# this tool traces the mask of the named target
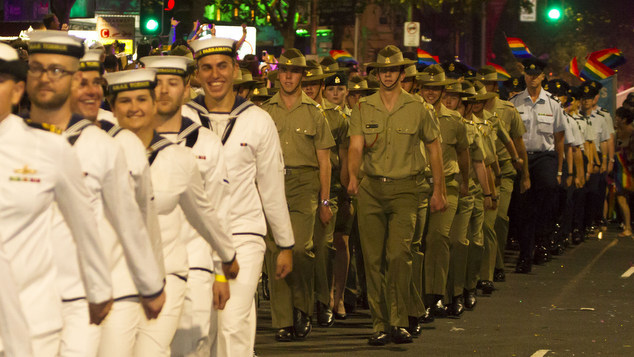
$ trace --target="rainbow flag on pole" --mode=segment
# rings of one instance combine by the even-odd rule
[[[608,67],[613,69],[625,63],[626,61],[622,51],[617,48],[610,48],[591,53],[589,57],[593,57],[599,62],[603,64]]]
[[[506,39],[509,47],[511,50],[514,57],[519,58],[528,58],[532,57],[531,52],[522,40],[518,38],[507,37]]]
[[[417,56],[418,64],[426,65],[430,65],[437,64],[438,62],[435,58],[434,56],[433,56],[427,52],[421,49],[417,49]]]
[[[580,72],[578,66],[577,59],[575,56],[570,62],[568,66],[566,66],[565,71],[570,73],[577,77],[578,78],[580,78]]]
[[[503,80],[505,81],[511,78],[510,74],[501,66],[487,61],[487,65],[489,65],[495,68],[498,76],[498,80]]]
[[[600,62],[594,57],[590,56],[587,60],[580,74],[582,78],[589,80],[594,80],[598,81],[609,77],[615,74],[615,71]]]
[[[353,63],[357,64],[358,63],[354,58],[348,51],[344,50],[332,50],[328,53],[338,62],[347,63]]]

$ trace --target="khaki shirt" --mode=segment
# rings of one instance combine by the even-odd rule
[[[498,116],[501,125],[507,132],[511,139],[522,137],[526,131],[524,124],[518,112],[512,103],[500,99],[496,97],[493,109],[493,112]],[[496,149],[499,161],[503,161],[511,159],[510,153],[506,149],[502,140],[498,139],[496,142]]]
[[[477,126],[478,131],[481,133],[484,152],[484,159],[485,165],[490,165],[494,163],[497,159],[495,148],[495,144],[496,134],[491,122],[491,121],[487,119],[492,117],[491,113],[485,110],[483,112],[483,118],[480,118],[473,114],[471,114],[471,119]]]
[[[302,92],[301,97],[289,111],[278,93],[264,103],[261,107],[270,114],[277,128],[281,144],[284,162],[286,167],[312,167],[319,168],[316,150],[332,148],[335,144],[324,111],[318,107],[318,104]]]
[[[420,141],[430,143],[440,137],[440,131],[433,117],[434,112],[432,107],[423,103],[406,92],[402,91],[392,111],[388,112],[378,92],[360,99],[359,107],[353,109],[350,125],[350,135],[363,135],[365,144],[363,159],[364,170],[367,175],[386,177],[396,179],[409,177],[422,173],[426,165],[420,147]]]
[[[339,147],[347,149],[349,145],[348,131],[349,127],[349,120],[341,107],[332,103],[323,98],[321,106],[326,114],[326,118],[336,145],[331,148],[331,162],[333,174],[340,171]]]
[[[477,125],[472,119],[466,120],[468,119],[462,119],[465,124],[466,132],[469,145],[470,158],[472,162],[477,161],[485,161],[485,151],[483,141],[482,133],[478,130]],[[476,179],[476,174],[474,169],[474,165],[470,165],[470,185],[472,184],[471,180]]]
[[[437,114],[442,138],[442,152],[444,172],[445,176],[453,175],[459,173],[459,166],[457,160],[458,152],[468,149],[469,145],[465,126],[459,113],[455,111],[450,110],[441,104]]]

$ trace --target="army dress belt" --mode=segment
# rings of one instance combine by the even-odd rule
[[[368,178],[379,181],[380,182],[386,183],[403,181],[416,180],[416,179],[423,174],[419,175],[415,175],[409,176],[402,178],[392,178],[388,177],[378,176],[367,175]]]
[[[308,167],[285,167],[284,169],[284,173],[286,176],[290,175],[313,172],[319,170],[318,168],[314,167],[310,167],[306,166]]]

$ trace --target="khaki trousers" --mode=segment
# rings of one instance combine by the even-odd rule
[[[475,185],[473,185],[468,196],[459,197],[457,210],[449,233],[450,245],[450,263],[446,296],[451,298],[462,294],[465,284],[469,248],[468,229],[474,209],[474,197],[471,192],[475,190]]]
[[[265,259],[270,286],[272,322],[274,328],[293,326],[293,309],[296,308],[312,316],[314,301],[314,275],[315,257],[313,247],[313,233],[320,189],[319,170],[312,168],[300,169],[291,169],[285,176],[285,190],[295,242],[293,249],[293,271],[284,279],[275,279],[276,262],[280,251],[269,233],[266,238],[267,249]]]
[[[358,216],[360,237],[367,282],[368,300],[373,320],[374,331],[387,331],[390,326],[408,327],[408,306],[412,269],[412,256],[411,247],[421,193],[422,177],[384,181],[366,176],[361,181],[358,197]]]
[[[480,186],[478,185],[471,193],[474,198],[474,206],[469,223],[467,236],[469,240],[467,267],[465,282],[465,289],[472,290],[476,288],[478,277],[482,263],[482,255],[484,247],[482,228],[484,219],[483,194]]]
[[[494,228],[495,230],[497,241],[497,248],[498,248],[495,267],[497,269],[504,269],[504,252],[508,235],[509,227],[509,219],[508,212],[515,180],[516,172],[510,159],[500,163],[501,167],[501,185],[499,188],[499,193],[498,210]]]

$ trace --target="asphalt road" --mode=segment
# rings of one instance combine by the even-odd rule
[[[494,284],[497,290],[490,296],[479,296],[478,304],[473,311],[465,312],[460,319],[439,319],[427,325],[421,336],[411,344],[401,345],[389,344],[384,347],[367,346],[367,337],[372,333],[368,310],[361,310],[330,328],[314,327],[313,331],[305,341],[281,343],[275,341],[267,301],[262,301],[259,309],[258,330],[255,349],[258,356],[315,356],[319,355],[342,356],[520,356],[634,356],[634,267],[634,239],[617,238],[616,230],[610,229],[601,240],[595,238],[567,249],[565,253],[543,266],[534,266],[531,274],[525,275],[512,273],[515,253],[507,250],[507,282]]]

